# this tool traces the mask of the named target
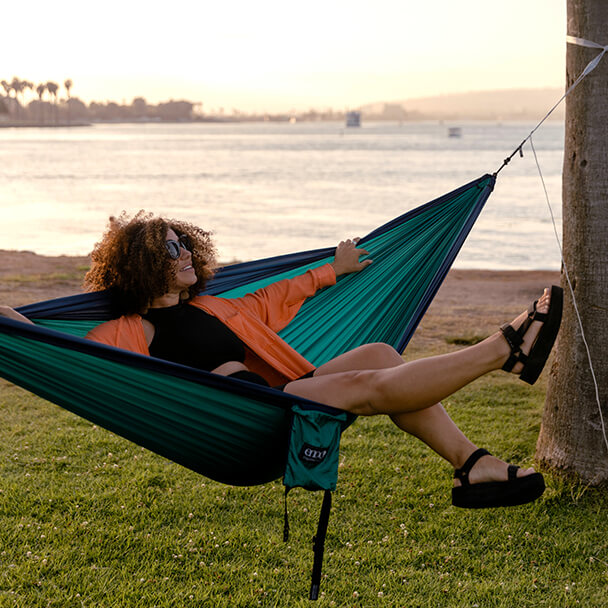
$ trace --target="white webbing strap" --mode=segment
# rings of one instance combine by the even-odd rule
[[[582,46],[593,48],[597,48],[605,50],[608,50],[608,45],[604,46],[601,45],[592,41],[587,40],[576,36],[567,35],[566,39],[568,43],[576,44]]]
[[[592,60],[588,64],[577,81],[583,78],[597,66],[607,51],[608,53],[608,45],[604,46],[594,42],[578,37],[568,35],[566,38],[567,43],[575,44],[581,46],[592,48],[601,49],[602,51]]]

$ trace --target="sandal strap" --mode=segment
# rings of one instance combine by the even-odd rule
[[[527,355],[521,351],[513,352],[502,367],[502,370],[510,372],[517,363],[521,363],[525,366],[528,360],[528,355]]]
[[[533,321],[538,320],[543,320],[539,317],[545,313],[538,313],[536,309],[538,300],[535,300],[528,308],[527,313],[527,317],[521,325],[516,331],[519,335],[523,343],[523,338],[533,322]]]
[[[502,370],[507,372],[511,372],[518,361],[517,353],[512,353],[502,367]]]
[[[463,486],[470,485],[468,477],[471,470],[480,458],[486,455],[490,455],[490,452],[483,448],[479,448],[470,455],[461,468],[454,470],[454,478],[458,478]]]
[[[509,323],[506,323],[500,327],[500,330],[508,344],[512,352],[516,352],[519,350],[519,346],[523,343],[523,338],[519,331],[514,329]]]
[[[510,372],[517,363],[521,363],[525,365],[527,361],[527,356],[521,351],[520,347],[523,342],[526,333],[534,321],[539,321],[544,322],[548,316],[546,313],[538,313],[537,308],[538,299],[528,306],[527,317],[516,331],[508,322],[499,328],[511,350],[510,356],[502,367],[504,371]]]
[[[528,315],[532,321],[537,321],[544,322],[548,319],[549,315],[548,313],[544,313],[538,312],[537,307],[538,300],[535,300],[528,310]]]
[[[515,480],[517,477],[517,472],[520,467],[512,464],[511,463],[508,467],[508,480],[511,481]]]

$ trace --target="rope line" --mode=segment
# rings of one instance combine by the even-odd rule
[[[599,54],[589,62],[582,72],[564,94],[527,136],[504,161],[494,175],[495,177],[505,167],[518,152],[523,158],[523,147],[529,140],[544,191],[560,253],[561,262],[569,289],[585,349],[594,385],[603,438],[608,452],[608,438],[605,425],[597,380],[593,366],[590,349],[585,335],[581,317],[568,271],[563,255],[563,251],[547,189],[533,143],[532,136],[562,102],[590,72],[594,70],[608,51],[608,45],[603,45],[581,38],[568,35],[566,39],[567,43],[602,50]]]
[[[494,174],[495,177],[511,160],[518,152],[523,157],[522,149],[525,144],[562,102],[578,85],[599,63],[608,50],[608,45],[604,46],[584,39],[568,35],[566,39],[568,43],[574,44],[591,48],[595,48],[603,50],[596,57],[589,62],[583,71],[574,82],[566,91],[563,95],[532,130],[520,144],[503,162],[503,163]]]
[[[560,253],[561,262],[571,295],[573,304],[581,334],[582,340],[584,344],[595,390],[595,395],[598,407],[601,427],[604,442],[608,452],[608,438],[602,410],[598,384],[592,361],[590,349],[585,334],[582,321],[576,301],[573,288],[564,258],[562,245],[560,240],[554,215],[544,178],[537,156],[532,137],[529,135],[529,140],[540,178],[551,217],[552,223]]]

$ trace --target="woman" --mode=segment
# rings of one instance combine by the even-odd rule
[[[504,368],[532,384],[541,372],[556,337],[561,317],[561,289],[546,290],[531,308],[481,343],[456,352],[406,363],[393,348],[385,344],[366,344],[315,368],[277,335],[295,315],[304,301],[319,289],[334,284],[338,275],[363,271],[372,261],[358,261],[365,251],[349,240],[338,244],[333,262],[290,280],[283,280],[241,298],[229,299],[198,295],[213,272],[214,250],[209,233],[188,223],[158,218],[141,212],[134,217],[111,218],[109,229],[92,253],[92,266],[84,281],[90,290],[112,289],[121,317],[98,326],[86,336],[90,339],[229,376],[273,386],[288,393],[361,415],[387,414],[400,429],[421,439],[454,467],[453,505],[480,508],[520,504],[537,499],[545,490],[542,475],[531,468],[524,470],[499,460],[467,439],[440,405],[441,400],[487,372]],[[16,312],[5,308],[0,314],[19,318]]]

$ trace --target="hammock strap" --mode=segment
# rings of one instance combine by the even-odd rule
[[[592,48],[601,49],[601,52],[593,59],[589,62],[583,71],[574,82],[566,91],[564,94],[520,144],[503,162],[499,169],[494,174],[495,177],[511,160],[518,152],[522,158],[523,154],[522,149],[524,145],[532,136],[536,131],[562,102],[590,72],[594,70],[608,50],[608,45],[604,46],[578,37],[568,35],[566,38],[567,43],[575,44],[581,46]]]
[[[317,527],[316,533],[312,540],[313,544],[313,552],[314,556],[309,597],[310,600],[317,600],[319,595],[323,561],[325,541],[327,533],[332,501],[332,490],[324,490],[324,495]],[[284,522],[283,541],[288,543],[289,537],[289,526],[287,502],[287,497],[290,487],[285,487],[284,500]]]
[[[319,593],[325,541],[329,520],[332,498],[332,494],[331,490],[325,490],[316,534],[313,538],[313,545],[314,559],[309,599],[317,601]]]
[[[284,520],[283,541],[288,543],[290,530],[289,523],[288,512],[287,501],[287,497],[288,493],[291,488],[285,485],[284,502]]]

